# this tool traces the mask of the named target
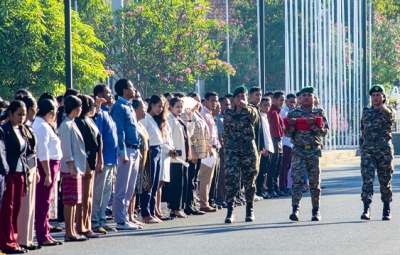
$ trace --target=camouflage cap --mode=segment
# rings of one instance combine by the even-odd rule
[[[373,85],[369,91],[369,95],[370,95],[375,92],[380,92],[384,94],[385,94],[385,89],[383,85]]]
[[[315,94],[316,91],[314,87],[308,86],[303,88],[299,91],[299,95],[303,94],[304,93],[310,93]]]
[[[243,85],[241,86],[236,87],[234,91],[233,92],[233,96],[234,98],[237,94],[242,93],[246,93],[246,94],[248,93],[248,89],[244,86]]]

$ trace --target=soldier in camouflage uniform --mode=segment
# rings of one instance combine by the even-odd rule
[[[257,148],[255,142],[254,126],[258,119],[258,110],[253,106],[247,104],[247,87],[241,86],[235,89],[233,94],[235,102],[235,107],[231,109],[226,110],[224,117],[224,131],[225,151],[225,159],[227,198],[226,200],[228,204],[227,216],[224,223],[234,223],[234,218],[233,209],[236,197],[240,189],[241,179],[245,188],[246,206],[246,216],[245,221],[249,222],[254,220],[253,205],[253,201],[255,193],[255,180],[257,176],[259,168]]]
[[[327,134],[329,129],[324,110],[314,107],[314,99],[315,89],[312,87],[305,87],[299,92],[302,99],[302,105],[290,111],[287,116],[289,119],[290,126],[284,132],[286,136],[291,138],[291,143],[293,144],[292,157],[292,177],[293,181],[292,194],[292,203],[293,211],[289,218],[294,221],[298,221],[300,200],[301,200],[305,173],[308,173],[313,210],[312,208],[312,221],[317,221],[321,220],[319,208],[321,192],[320,186],[321,172],[319,165],[319,159],[321,156],[321,152],[322,138]],[[297,118],[306,118],[308,124],[311,128],[311,131],[296,130],[295,127]],[[316,126],[315,117],[322,117],[324,122],[324,127]]]
[[[390,220],[390,203],[392,199],[391,181],[394,168],[393,161],[394,150],[391,139],[392,139],[391,129],[395,119],[395,114],[393,109],[384,105],[386,98],[384,91],[384,86],[376,85],[370,89],[369,93],[371,98],[372,106],[364,109],[361,121],[361,135],[360,139],[361,159],[361,172],[363,183],[361,197],[364,204],[364,210],[360,219],[369,220],[371,215],[370,205],[372,201],[373,192],[373,184],[376,170],[380,185],[381,199],[383,203],[383,211],[382,220]]]

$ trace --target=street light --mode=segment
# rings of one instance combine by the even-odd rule
[[[65,68],[66,82],[66,88],[73,88],[72,75],[72,56],[71,27],[71,0],[64,0],[64,4],[65,26],[65,64],[66,70]]]

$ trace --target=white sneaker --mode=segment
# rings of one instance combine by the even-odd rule
[[[131,222],[128,222],[126,223],[133,227],[136,227],[138,229],[143,229],[143,226],[135,224]]]
[[[254,202],[262,201],[263,199],[263,197],[260,197],[256,195],[254,195]]]
[[[116,227],[117,230],[137,230],[138,228],[138,226],[134,224],[131,224],[127,222],[123,223],[125,224],[117,224]]]

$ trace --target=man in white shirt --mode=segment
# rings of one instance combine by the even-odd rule
[[[291,153],[293,145],[291,144],[290,139],[289,137],[283,136],[282,144],[283,146],[283,154],[282,161],[279,174],[279,187],[282,192],[289,195],[292,193],[290,191],[291,185],[288,185],[288,173],[291,166]],[[288,94],[286,97],[285,106],[281,111],[280,115],[282,119],[286,118],[288,113],[291,109],[295,108],[296,102],[296,95],[292,94]]]

